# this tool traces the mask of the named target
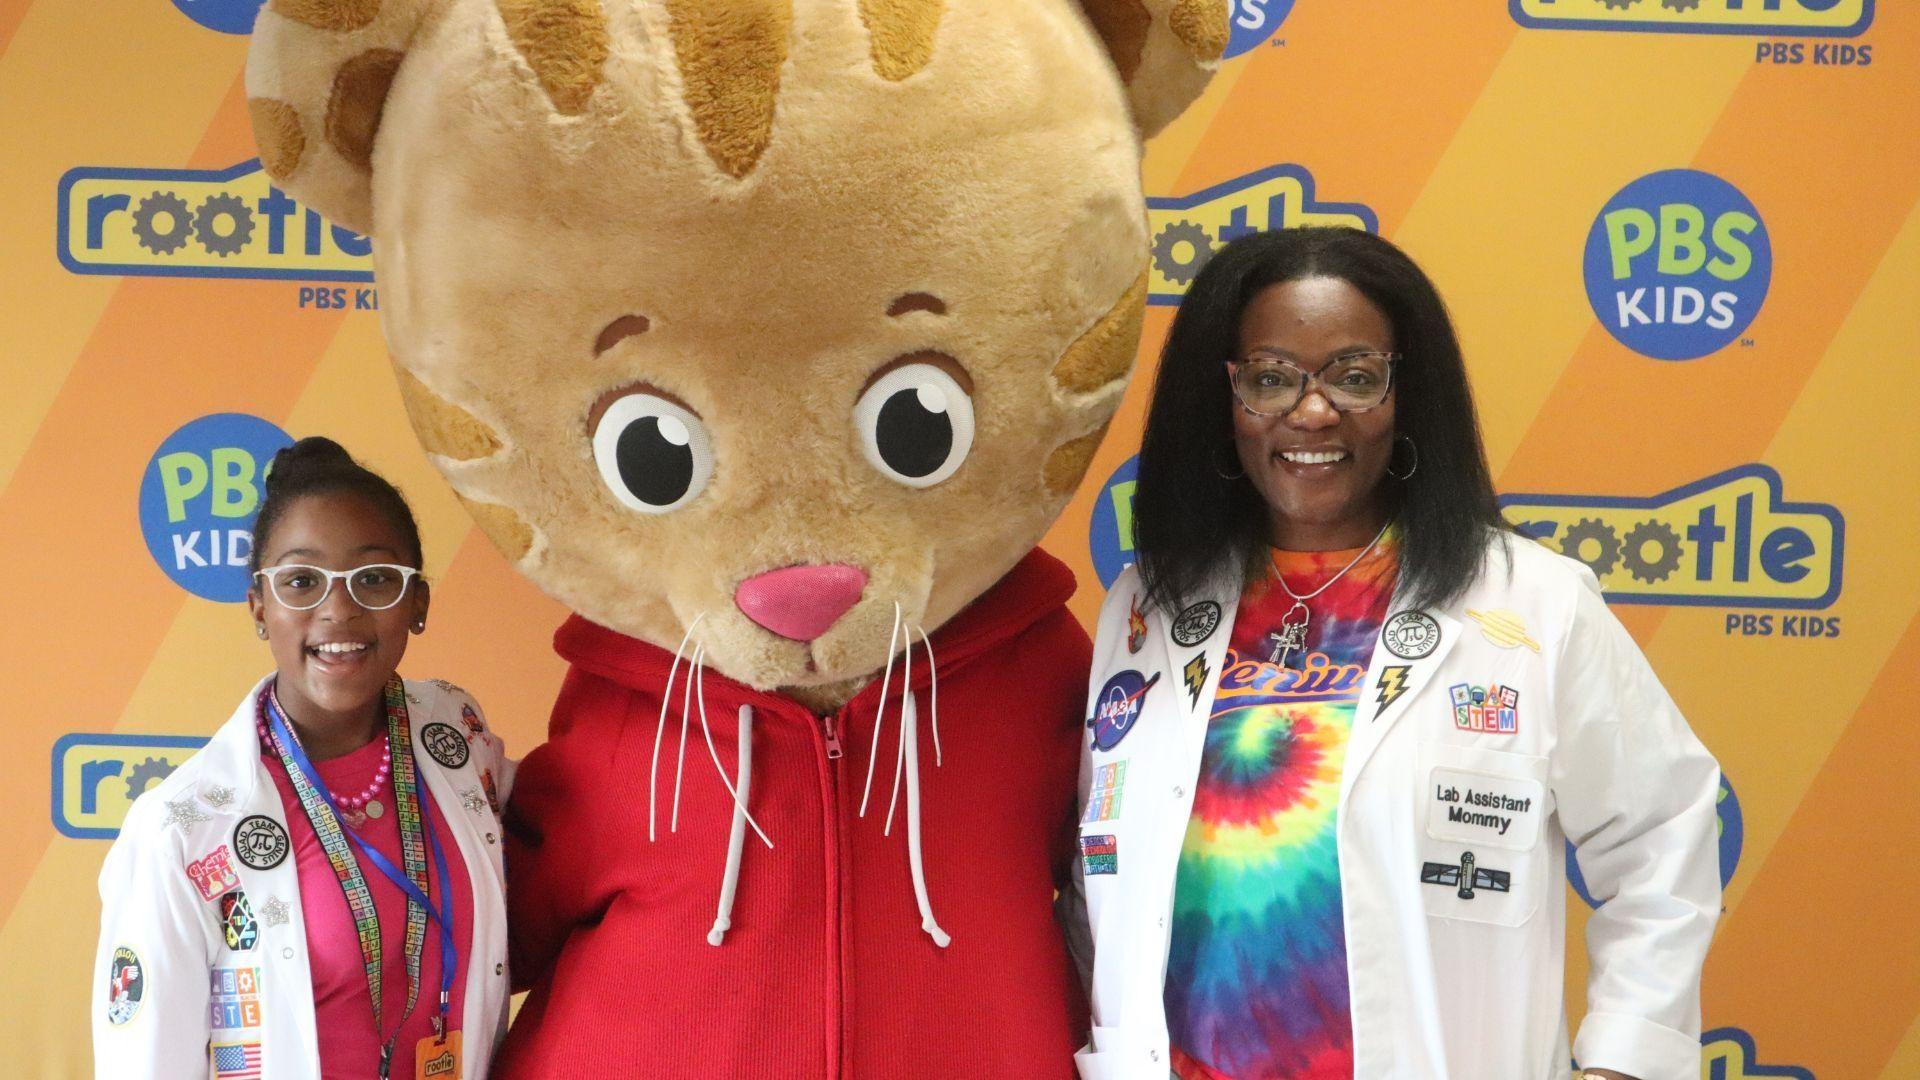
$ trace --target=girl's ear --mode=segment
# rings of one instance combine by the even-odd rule
[[[1198,97],[1219,65],[1230,38],[1229,0],[1078,0],[1105,45],[1126,88],[1134,119],[1143,139],[1156,134]]]
[[[416,633],[423,633],[430,606],[430,590],[425,578],[417,578],[413,591],[412,606],[412,616],[409,627]]]
[[[258,577],[248,588],[246,596],[250,615],[256,626],[259,636],[264,637],[264,621],[265,599],[261,592],[261,588]]]
[[[372,227],[371,197],[372,151],[389,90],[415,34],[441,5],[431,0],[270,0],[259,13],[250,43],[246,78],[252,124],[264,171],[274,182],[339,225],[368,235]]]

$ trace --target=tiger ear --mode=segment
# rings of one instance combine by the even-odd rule
[[[373,146],[391,85],[411,43],[432,14],[444,5],[437,0],[269,0],[259,13],[250,43],[246,77],[250,117],[263,168],[274,182],[336,223],[364,234],[372,230],[371,187]]]
[[[1078,0],[1105,45],[1126,88],[1135,122],[1143,138],[1152,136],[1181,113],[1201,93],[1219,65],[1229,41],[1229,0]]]

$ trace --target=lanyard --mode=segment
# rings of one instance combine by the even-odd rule
[[[395,758],[392,782],[406,874],[362,838],[341,828],[336,806],[288,722],[272,686],[260,702],[284,766],[352,911],[368,980],[376,1037],[382,1025],[383,997],[382,947],[377,913],[359,865],[348,850],[345,840],[351,840],[363,857],[407,898],[407,930],[404,949],[408,976],[407,1008],[392,1035],[382,1041],[380,1076],[389,1076],[394,1043],[417,1001],[426,920],[430,916],[439,927],[441,944],[439,1009],[433,1021],[436,1036],[444,1039],[458,957],[453,928],[453,905],[448,864],[431,823],[431,803],[417,759],[413,754],[404,685],[396,676],[385,689],[390,752]],[[434,905],[424,890],[426,870],[422,836],[431,850],[443,907]]]

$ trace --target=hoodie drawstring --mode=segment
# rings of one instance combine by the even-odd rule
[[[903,778],[907,797],[907,833],[910,873],[922,929],[940,949],[950,946],[951,938],[939,925],[931,907],[925,876],[921,815],[921,778],[918,763],[918,702],[911,690],[913,635],[917,630],[926,653],[931,694],[930,719],[937,767],[943,764],[938,721],[937,669],[929,636],[921,626],[903,626],[898,603],[874,725],[866,782],[859,814],[864,818],[869,802],[896,647],[904,641],[904,665],[894,783],[883,834],[889,836]],[[714,923],[706,938],[711,946],[722,946],[737,895],[747,829],[751,828],[770,850],[774,844],[748,810],[752,764],[753,709],[748,705],[740,706],[738,716],[737,779],[728,777],[713,741],[704,699],[704,647],[696,645],[687,665],[686,684],[682,689],[681,732],[677,755],[671,830],[677,832],[687,730],[693,713],[697,710],[710,759],[734,804],[725,866]],[[675,680],[692,634],[704,614],[691,624],[677,649],[661,699],[649,784],[649,840],[655,839],[658,766]]]
[[[903,739],[908,763],[906,784],[908,809],[907,826],[910,870],[917,907],[922,918],[921,927],[939,948],[947,948],[952,938],[937,924],[929,899],[923,865],[920,806],[920,777],[917,762],[917,711],[915,696],[909,690],[905,696],[903,715]]]
[[[753,711],[750,705],[741,705],[738,714],[738,777],[735,785],[736,799],[730,832],[728,854],[719,897],[716,918],[707,938],[709,944],[718,947],[723,943],[725,933],[731,926],[731,914],[736,895],[745,840],[747,817],[745,806],[749,797],[751,776]]]

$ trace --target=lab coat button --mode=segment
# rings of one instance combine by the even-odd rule
[[[285,947],[283,950],[283,958],[290,960],[294,957],[294,949],[291,947]]]
[[[1175,799],[1183,799],[1185,795],[1184,787],[1176,785],[1173,789],[1173,795]]]
[[[1157,1049],[1148,1051],[1150,1059],[1156,1062],[1159,1060],[1159,1055]]]
[[[504,973],[504,963],[496,963],[495,968],[495,975],[501,975]]]
[[[485,840],[489,845],[496,843],[496,835],[490,832],[486,834]]]

